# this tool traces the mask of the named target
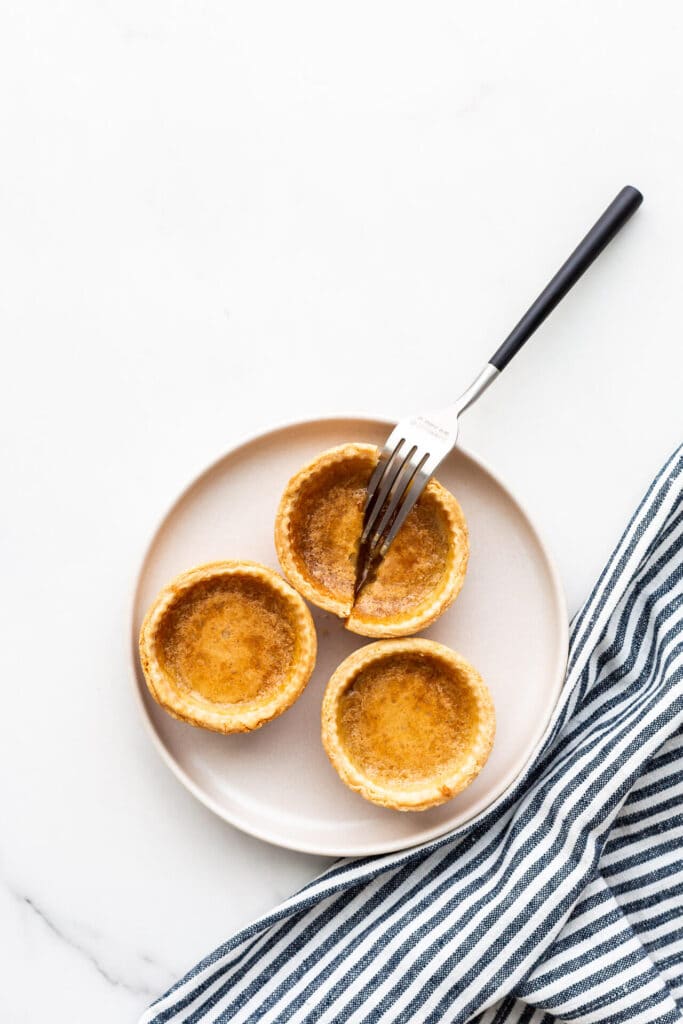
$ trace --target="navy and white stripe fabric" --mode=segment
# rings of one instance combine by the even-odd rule
[[[475,821],[417,849],[384,857],[341,861],[292,898],[233,937],[203,960],[143,1015],[141,1024],[240,1022],[478,1022],[482,1024],[548,1024],[555,1020],[604,1024],[668,1024],[683,1020],[683,447],[671,457],[652,484],[572,628],[567,681],[547,734],[515,787]]]

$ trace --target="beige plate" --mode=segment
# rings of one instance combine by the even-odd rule
[[[227,736],[207,732],[173,720],[150,699],[137,660],[137,634],[146,609],[163,584],[190,566],[221,559],[252,559],[277,567],[272,526],[279,499],[290,476],[320,451],[347,441],[383,442],[391,425],[384,421],[342,418],[307,422],[276,430],[236,447],[201,475],[177,501],[157,530],[141,568],[134,601],[132,633],[136,688],[153,739],[165,760],[184,785],[215,813],[248,833],[281,846],[331,856],[378,854],[409,847],[438,836],[482,812],[513,783],[541,738],[557,700],[564,676],[568,638],[566,603],[555,567],[530,521],[506,488],[476,458],[457,449],[443,464],[437,477],[460,500],[470,528],[471,556],[464,588],[453,606],[424,635],[455,648],[478,668],[493,694],[498,718],[494,750],[482,773],[470,787],[445,805],[418,813],[402,813],[373,806],[345,787],[329,763],[320,742],[320,709],[325,683],[342,659],[363,643],[363,638],[350,634],[334,616],[312,608],[319,639],[318,664],[308,687],[294,707],[255,734]]]

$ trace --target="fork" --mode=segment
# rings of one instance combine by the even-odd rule
[[[627,185],[619,193],[527,311],[472,383],[453,404],[441,409],[401,420],[388,437],[367,487],[363,524],[356,569],[355,597],[378,567],[431,477],[456,444],[460,415],[481,396],[642,203],[643,195],[635,188]]]

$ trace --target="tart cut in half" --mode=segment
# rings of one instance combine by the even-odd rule
[[[399,532],[374,577],[367,582],[354,603],[354,587],[367,484],[380,455],[375,445],[350,443],[323,452],[290,480],[280,502],[275,525],[276,549],[285,577],[310,602],[345,619],[348,630],[369,637],[407,636],[433,623],[455,599],[463,584],[469,556],[468,530],[462,510],[454,496],[432,478]]]
[[[303,692],[315,665],[317,645],[314,623],[304,600],[276,572],[260,564],[247,561],[223,561],[203,565],[184,572],[162,589],[147,613],[140,632],[139,647],[141,664],[151,696],[171,715],[190,724],[223,733],[243,732],[257,729],[289,708]]]
[[[344,783],[374,804],[402,811],[419,811],[445,802],[466,788],[481,771],[491,751],[495,732],[495,715],[492,697],[476,669],[456,652],[426,638],[379,641],[353,652],[337,669],[328,683],[322,707],[322,740],[329,759]]]

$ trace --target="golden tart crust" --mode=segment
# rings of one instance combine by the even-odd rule
[[[469,556],[468,530],[462,510],[454,496],[432,478],[411,512],[380,567],[375,579],[366,584],[354,605],[353,596],[356,563],[367,483],[380,453],[370,444],[350,443],[326,451],[300,470],[289,482],[280,502],[275,525],[275,544],[283,572],[291,584],[312,603],[345,619],[348,630],[369,637],[407,636],[433,623],[455,599],[463,584]]]
[[[330,760],[343,782],[373,804],[404,811],[419,811],[442,803],[464,790],[478,775],[490,754],[495,734],[495,713],[492,697],[476,669],[452,649],[425,638],[379,641],[355,651],[338,667],[327,685],[322,708],[322,741]]]
[[[246,561],[222,561],[199,566],[179,575],[160,592],[147,613],[140,632],[139,647],[141,664],[151,695],[171,715],[193,725],[224,733],[255,730],[288,709],[302,693],[313,671],[318,645],[312,617],[302,598],[278,573],[258,563]]]

